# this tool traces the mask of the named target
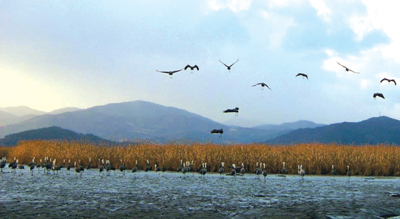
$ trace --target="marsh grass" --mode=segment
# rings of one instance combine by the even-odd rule
[[[63,159],[75,161],[81,160],[85,166],[88,162],[88,158],[92,158],[92,167],[99,167],[98,159],[110,160],[115,167],[120,166],[120,158],[124,161],[128,169],[133,168],[137,159],[139,169],[145,169],[147,159],[153,168],[156,163],[160,166],[164,164],[169,170],[174,171],[180,163],[180,159],[184,162],[193,160],[197,170],[203,162],[207,163],[208,171],[218,172],[221,162],[225,162],[225,172],[229,171],[228,165],[234,164],[238,166],[244,163],[247,172],[253,172],[256,167],[256,162],[266,163],[268,173],[279,173],[282,169],[282,163],[286,162],[286,168],[289,174],[297,174],[297,165],[302,165],[307,174],[325,175],[330,173],[333,164],[338,174],[345,175],[347,171],[346,167],[349,165],[353,175],[376,176],[400,176],[400,147],[385,145],[376,145],[352,146],[333,144],[302,144],[286,146],[273,146],[261,144],[243,144],[221,145],[209,143],[179,143],[161,144],[147,143],[115,147],[96,145],[82,142],[38,141],[22,141],[16,147],[8,148],[0,148],[0,156],[7,156],[8,162],[12,161],[13,157],[17,157],[20,163],[28,164],[36,156],[36,162],[45,157],[56,159],[58,164],[62,163]]]

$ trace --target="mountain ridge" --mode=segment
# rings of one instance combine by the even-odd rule
[[[276,124],[268,124],[256,126],[252,127],[266,130],[274,129],[275,130],[286,130],[291,129],[293,130],[303,128],[314,128],[318,127],[325,126],[325,124],[321,124],[306,120],[297,120],[299,121],[291,122],[287,122],[275,125]]]
[[[184,138],[191,141],[212,142],[220,142],[225,140],[242,143],[260,141],[276,137],[279,133],[272,131],[267,131],[259,129],[245,128],[238,127],[236,128],[227,126],[197,114],[178,108],[165,106],[145,101],[129,101],[131,102],[113,103],[100,106],[96,106],[86,109],[54,115],[48,114],[35,117],[17,124],[0,127],[0,137],[10,134],[37,128],[41,128],[51,126],[57,126],[80,133],[90,133],[98,136],[102,138],[115,141],[141,139],[153,140],[163,142]],[[224,134],[222,140],[215,135],[208,133],[215,128],[224,128]]]
[[[312,128],[298,129],[266,141],[263,143],[274,144],[279,144],[283,145],[305,143],[337,143],[349,145],[352,144],[358,145],[367,144],[377,145],[375,144],[391,144],[400,145],[400,121],[386,116],[382,116],[380,117],[374,117],[358,122],[347,122],[337,123],[320,127]]]
[[[114,145],[118,143],[110,141],[101,138],[97,136],[90,134],[82,134],[74,132],[70,130],[59,128],[61,127],[53,126],[52,127],[48,127],[37,129],[30,130],[8,135],[1,139],[0,140],[0,145],[7,146],[15,146],[19,141],[36,140],[52,140],[81,141],[98,144],[103,144]]]

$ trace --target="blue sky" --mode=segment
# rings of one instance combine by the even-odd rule
[[[260,124],[291,122],[303,119],[321,123],[363,120],[380,114],[400,119],[400,85],[378,83],[384,77],[400,79],[400,33],[397,26],[400,15],[396,10],[400,4],[396,1],[353,1],[291,0],[255,1],[248,0],[170,1],[0,1],[0,92],[4,95],[0,100],[0,107],[25,105],[39,110],[48,111],[65,107],[86,108],[102,104],[139,100],[145,100],[168,106],[178,107],[207,117],[216,121],[248,126]],[[183,68],[187,64],[200,66],[200,72],[181,71],[172,77],[160,73],[155,70],[175,70]],[[223,109],[240,107],[239,118],[229,114],[222,114]],[[271,87],[272,91],[250,86],[263,81]],[[231,73],[220,63],[219,59],[228,64],[240,59],[232,68]],[[361,73],[357,74],[349,73],[338,65],[337,61]],[[386,100],[371,98],[376,91],[385,94]],[[299,71],[308,74],[309,80],[294,77]]]

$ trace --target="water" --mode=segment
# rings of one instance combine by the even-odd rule
[[[346,218],[389,218],[400,214],[400,198],[389,196],[395,193],[400,193],[400,179],[396,177],[377,177],[367,180],[363,177],[331,176],[305,176],[303,180],[299,175],[289,175],[285,177],[279,177],[275,175],[268,175],[265,179],[252,174],[237,177],[207,173],[203,179],[198,173],[190,173],[185,176],[181,173],[170,172],[166,173],[144,172],[132,173],[128,170],[124,177],[120,171],[116,171],[108,176],[99,175],[98,169],[85,170],[82,176],[77,176],[73,170],[69,171],[63,169],[59,174],[45,175],[42,170],[38,173],[36,168],[32,177],[29,170],[17,170],[15,174],[6,167],[0,177],[0,218],[28,217],[35,218],[39,217],[78,218],[87,217],[92,218],[129,217],[152,218],[203,218],[207,217],[216,218]]]

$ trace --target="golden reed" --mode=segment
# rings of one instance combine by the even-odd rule
[[[313,174],[320,175],[331,174],[333,164],[338,174],[345,175],[348,164],[353,175],[376,176],[400,176],[400,147],[386,145],[370,146],[372,145],[354,146],[331,144],[302,144],[286,146],[273,146],[261,144],[243,144],[221,145],[210,143],[192,143],[188,144],[182,143],[161,144],[147,143],[125,146],[102,146],[81,142],[39,141],[22,141],[15,147],[8,148],[0,147],[0,157],[7,156],[7,162],[13,161],[13,157],[17,157],[20,163],[27,164],[35,157],[37,163],[46,156],[57,160],[58,165],[62,163],[63,159],[71,160],[71,165],[80,159],[84,166],[88,163],[88,158],[92,158],[92,167],[98,167],[98,159],[110,160],[112,165],[118,168],[120,164],[120,158],[124,161],[128,169],[133,168],[137,159],[139,168],[143,169],[148,159],[152,168],[156,163],[160,166],[164,164],[169,170],[176,170],[181,161],[193,161],[196,169],[200,167],[203,162],[207,163],[208,171],[218,172],[221,162],[225,162],[225,172],[229,171],[228,165],[235,164],[239,166],[244,163],[246,172],[253,172],[257,162],[266,163],[266,167],[269,173],[279,173],[282,169],[282,163],[286,162],[286,169],[289,174],[296,174],[298,170],[298,165],[302,165],[307,174]]]

